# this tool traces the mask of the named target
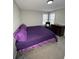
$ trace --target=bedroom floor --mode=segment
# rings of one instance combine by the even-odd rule
[[[63,37],[58,37],[58,42],[57,43],[53,43],[52,45],[52,43],[48,43],[48,44],[43,46],[39,48],[36,48],[26,53],[25,51],[20,57],[19,55],[17,59],[64,59],[65,51],[65,38]]]

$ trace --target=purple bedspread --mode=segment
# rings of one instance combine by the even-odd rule
[[[46,28],[42,26],[34,26],[30,27],[27,27],[27,40],[25,41],[20,42],[22,41],[18,42],[17,40],[16,43],[17,51],[22,49],[27,48],[31,46],[39,43],[53,38],[56,38],[54,39],[56,43],[57,40],[56,35],[51,31]]]

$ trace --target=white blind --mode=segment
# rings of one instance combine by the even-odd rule
[[[50,13],[49,19],[50,23],[50,24],[54,24],[55,18],[55,13]]]
[[[45,25],[45,24],[48,20],[48,14],[43,14],[43,25]]]
[[[50,24],[54,24],[55,18],[55,13],[50,13],[49,16],[49,20]],[[48,20],[48,14],[46,13],[47,14],[43,14],[43,25],[45,25],[45,24]]]

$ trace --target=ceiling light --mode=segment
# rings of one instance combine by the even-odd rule
[[[48,4],[52,4],[53,2],[53,0],[48,0],[47,2]]]

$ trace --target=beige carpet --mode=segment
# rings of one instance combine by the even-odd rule
[[[18,59],[64,59],[65,51],[64,53],[65,49],[65,43],[64,45],[65,42],[64,37],[58,37],[58,41],[60,42],[54,43],[49,43],[39,48],[32,49],[32,50],[28,52],[24,52],[21,57],[20,55]]]

